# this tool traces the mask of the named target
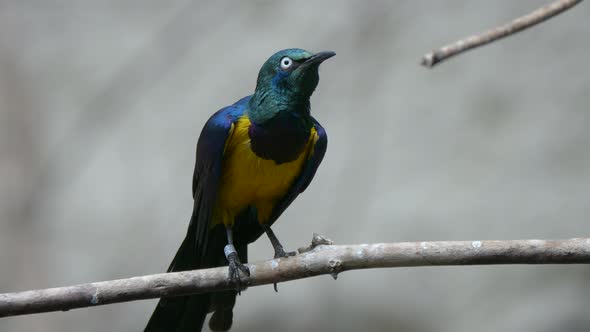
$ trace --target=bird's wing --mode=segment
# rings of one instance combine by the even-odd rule
[[[207,121],[198,140],[195,167],[193,178],[193,188],[194,207],[187,233],[167,272],[182,271],[212,266],[218,264],[219,256],[223,257],[223,246],[225,242],[225,233],[219,229],[211,233],[208,226],[217,193],[221,174],[221,167],[226,141],[231,136],[235,120],[243,113],[248,97],[245,97],[236,103],[217,112]],[[211,294],[201,294],[190,296],[165,298],[161,299],[144,331],[200,331],[210,307]],[[228,305],[230,312],[234,302]],[[209,255],[214,250],[218,255]],[[243,249],[241,254],[245,255],[247,250]],[[216,305],[220,306],[221,301],[217,301]]]
[[[178,254],[169,267],[169,271],[192,269],[200,267],[204,264],[204,257],[207,253],[208,232],[210,219],[217,195],[222,169],[222,162],[226,141],[233,131],[234,123],[243,113],[249,97],[245,97],[234,104],[218,111],[209,118],[200,134],[197,146],[195,167],[193,177],[192,189],[194,202],[193,212],[185,240],[182,246],[187,246],[182,255]]]
[[[291,189],[295,191],[296,195],[304,191],[308,186],[312,180],[318,168],[324,157],[327,147],[327,135],[324,129],[315,118],[312,118],[316,132],[316,136],[311,154],[300,175],[297,181]]]

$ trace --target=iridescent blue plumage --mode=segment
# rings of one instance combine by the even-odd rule
[[[327,145],[327,137],[324,129],[310,114],[309,99],[319,81],[318,66],[322,61],[334,55],[333,51],[314,54],[300,49],[288,49],[276,53],[267,60],[260,71],[255,92],[252,96],[245,97],[213,114],[204,127],[198,140],[192,188],[194,203],[193,212],[187,234],[168,271],[178,271],[227,265],[229,260],[231,278],[239,283],[239,273],[237,269],[248,271],[242,264],[247,262],[247,246],[266,231],[275,250],[275,257],[286,255],[270,227],[301,192],[305,190],[313,178],[324,156]],[[193,331],[201,329],[207,312],[214,311],[208,325],[214,331],[225,331],[231,328],[236,291],[162,299],[151,318],[145,331]],[[227,244],[235,249],[235,255],[228,254]]]

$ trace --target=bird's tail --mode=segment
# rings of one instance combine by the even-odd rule
[[[236,291],[226,291],[224,292],[164,298],[159,301],[144,331],[149,332],[189,332],[201,331],[207,313],[214,312],[209,323],[211,331],[228,331],[232,324],[233,314],[233,307],[235,303]],[[224,229],[222,225],[209,230],[206,241],[198,241],[206,243],[197,243],[195,227],[196,223],[195,216],[193,216],[186,237],[177,252],[167,272],[187,271],[187,270],[222,266],[226,264],[223,248],[227,242]],[[239,253],[246,258],[246,247]]]

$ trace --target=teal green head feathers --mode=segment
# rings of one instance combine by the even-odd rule
[[[271,56],[260,69],[255,92],[249,103],[249,114],[252,121],[258,123],[262,123],[275,116],[278,112],[286,111],[309,112],[309,100],[319,81],[319,65],[325,60],[336,54],[330,51],[314,53],[301,49],[293,49],[281,50]]]

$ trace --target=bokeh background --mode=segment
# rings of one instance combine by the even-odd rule
[[[418,65],[421,55],[434,47],[514,18],[547,2],[543,1],[239,1],[144,0],[140,1],[0,0],[0,293],[164,272],[184,235],[191,211],[191,181],[196,140],[206,119],[216,110],[252,92],[259,67],[274,51],[290,47],[336,51],[338,55],[321,66],[321,82],[312,100],[312,113],[326,126],[330,139],[327,156],[310,188],[286,212],[274,228],[288,249],[306,245],[315,231],[342,243],[583,237],[590,235],[590,90],[589,4],[583,4],[533,29],[461,56],[430,71]],[[276,295],[271,286],[251,288],[239,298],[233,331],[590,331],[590,266],[481,266],[388,269],[346,272],[336,282],[327,276],[280,284]],[[157,301],[150,300],[62,312],[0,319],[0,331],[140,331]],[[251,261],[268,259],[273,253],[267,238],[261,238],[251,249]]]

